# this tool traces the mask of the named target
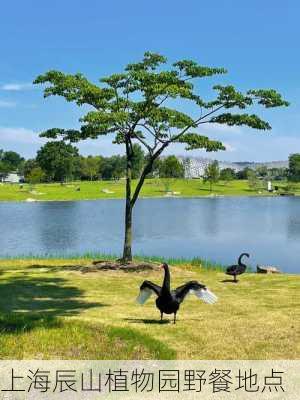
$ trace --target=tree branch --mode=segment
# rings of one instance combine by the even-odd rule
[[[133,207],[139,195],[141,189],[145,180],[146,176],[151,172],[154,161],[159,157],[163,150],[167,147],[169,143],[166,142],[153,154],[148,163],[144,168],[140,178],[133,195],[131,201],[131,206]]]
[[[153,151],[151,147],[152,146],[150,146],[141,138],[133,132],[132,135],[132,137],[136,139],[146,147],[150,154],[152,154],[152,150]]]
[[[218,111],[225,106],[223,105],[220,106],[208,113],[203,116],[199,117],[198,119],[194,121],[194,124],[199,125],[203,119],[214,113]],[[178,134],[173,137],[169,140],[169,143],[171,143],[177,140],[193,126],[193,124],[190,124],[190,125],[186,127]]]
[[[157,132],[153,133],[152,131],[147,125],[143,124],[137,124],[137,126],[140,126],[144,128],[157,140],[162,143],[164,143],[164,141],[159,138],[158,139],[158,135]]]

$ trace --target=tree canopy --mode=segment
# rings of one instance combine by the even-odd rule
[[[184,60],[176,62],[167,71],[161,68],[168,60],[163,56],[158,54],[146,52],[142,61],[134,64],[128,64],[123,73],[117,73],[101,79],[101,86],[97,86],[89,81],[81,74],[68,75],[58,71],[50,71],[43,75],[38,76],[34,83],[44,83],[48,84],[44,91],[44,97],[56,95],[63,96],[68,102],[75,102],[80,106],[86,104],[94,108],[81,118],[81,126],[80,130],[70,129],[52,128],[41,134],[45,137],[52,138],[62,137],[73,142],[84,139],[97,137],[111,133],[115,134],[114,143],[126,143],[127,139],[139,141],[151,154],[173,142],[185,143],[187,149],[205,149],[209,151],[223,150],[224,146],[218,141],[211,140],[193,130],[201,125],[209,123],[216,123],[230,125],[245,125],[255,129],[266,130],[271,129],[271,125],[254,114],[242,113],[228,113],[228,109],[242,110],[257,103],[268,108],[289,105],[274,89],[260,90],[249,90],[245,93],[238,91],[231,85],[224,86],[220,85],[212,86],[216,93],[214,100],[206,101],[197,94],[191,80],[198,78],[204,78],[226,73],[225,68],[214,68],[202,66],[191,60]],[[185,99],[195,104],[199,109],[199,117],[193,118],[184,112],[166,105],[166,101],[178,98]],[[154,139],[152,145],[146,138],[147,133]]]
[[[78,157],[78,149],[70,144],[67,144],[63,141],[55,141],[46,143],[37,153],[36,161],[46,174],[48,180],[63,181],[67,178],[72,176],[74,168],[74,157]]]
[[[23,157],[20,156],[17,152],[13,151],[5,151],[1,149],[0,150],[0,172],[3,176],[10,172],[20,172],[23,168],[24,161],[25,161]]]

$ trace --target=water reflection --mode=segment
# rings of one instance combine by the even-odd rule
[[[40,239],[41,252],[49,253],[50,252],[60,253],[66,250],[72,249],[77,247],[78,239],[78,234],[81,228],[80,224],[76,223],[78,211],[79,202],[44,202],[37,205],[37,211],[35,215],[35,230]]]
[[[204,204],[205,210],[202,210],[202,223],[200,227],[199,227],[205,234],[211,236],[209,237],[214,237],[218,234],[219,230],[219,223],[220,203],[219,199],[205,199],[205,203]],[[197,207],[198,211],[199,212],[199,207]]]
[[[300,238],[300,216],[298,204],[296,199],[292,198],[294,199],[289,199],[288,204],[287,202],[288,213],[287,224],[287,228],[288,238],[291,240],[299,240]]]
[[[299,272],[298,261],[300,254],[299,240],[300,236],[300,198],[259,198],[175,199],[140,199],[134,211],[134,253],[172,257],[194,257],[198,256],[230,264],[235,260],[239,252],[248,251],[251,255],[251,264],[273,264],[291,272]],[[97,201],[28,203],[0,203],[0,256],[8,255],[13,256],[26,254],[63,253],[80,253],[91,251],[121,254],[124,229],[124,200],[119,200]]]

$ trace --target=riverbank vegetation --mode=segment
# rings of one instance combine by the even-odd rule
[[[300,359],[300,349],[299,308],[300,277],[286,274],[266,275],[247,273],[241,277],[237,285],[222,281],[227,278],[221,270],[210,269],[208,264],[203,269],[200,263],[193,266],[182,261],[172,265],[172,285],[176,286],[188,280],[198,280],[204,282],[219,298],[219,302],[212,306],[202,303],[193,296],[189,297],[182,306],[175,326],[167,321],[161,325],[153,297],[142,307],[135,302],[139,286],[145,278],[161,284],[162,273],[158,271],[130,273],[112,271],[81,273],[77,265],[90,265],[91,259],[36,259],[0,260],[0,358],[53,359],[200,359]]]
[[[266,190],[261,181],[259,182],[260,186],[251,188],[250,189],[248,180],[219,181],[214,183],[211,190],[209,181],[205,182],[200,179],[155,178],[146,180],[141,192],[141,197],[178,197],[221,196],[262,196],[267,195],[276,196],[282,193],[300,195],[300,183],[293,183],[292,189],[287,182],[277,182],[278,191],[270,193]],[[19,185],[15,184],[0,184],[0,201],[24,201],[28,200],[45,201],[62,201],[85,200],[108,199],[120,199],[125,197],[125,180],[120,180],[116,181],[81,181],[71,182],[64,184],[55,183],[51,184],[38,184],[34,185],[26,184]],[[137,184],[137,180],[133,180],[133,187]]]

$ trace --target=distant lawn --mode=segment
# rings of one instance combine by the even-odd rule
[[[283,274],[270,276],[251,273],[243,275],[238,284],[222,281],[227,278],[222,272],[183,264],[171,266],[173,287],[193,279],[204,282],[219,298],[219,302],[212,306],[203,303],[193,296],[188,296],[179,313],[177,325],[170,323],[159,324],[159,311],[154,307],[154,296],[142,307],[135,302],[139,286],[144,279],[149,279],[161,284],[162,272],[126,273],[113,271],[84,273],[73,268],[74,265],[90,263],[88,259],[74,260],[0,260],[0,358],[91,359],[285,359],[300,359],[300,276]]]
[[[43,184],[35,185],[33,188],[26,184],[22,188],[17,184],[0,184],[0,201],[23,201],[27,199],[44,200],[87,200],[117,198],[124,198],[125,188],[125,180],[115,181],[71,182],[63,185],[59,184]],[[266,190],[250,190],[246,180],[235,180],[228,183],[221,182],[214,184],[211,193],[207,182],[205,185],[200,179],[170,179],[149,179],[146,180],[141,193],[141,197],[162,197],[166,195],[167,191],[174,192],[173,196],[191,197],[217,195],[247,196],[260,195],[270,195]],[[295,194],[300,195],[300,183],[296,187]],[[285,187],[285,183],[279,182],[278,187]]]

